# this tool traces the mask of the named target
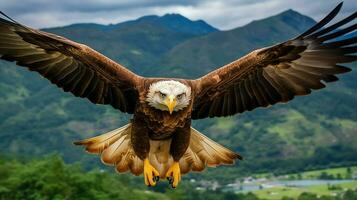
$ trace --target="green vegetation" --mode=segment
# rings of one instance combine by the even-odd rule
[[[14,200],[21,199],[31,200],[74,199],[93,199],[97,200],[114,199],[140,199],[181,200],[214,200],[218,199],[227,200],[235,199],[244,200],[273,199],[318,199],[345,200],[351,200],[357,197],[357,181],[335,185],[322,185],[312,186],[305,188],[277,187],[245,193],[224,192],[220,190],[197,190],[197,183],[185,180],[180,185],[177,189],[171,189],[166,180],[159,182],[157,186],[153,188],[149,188],[143,185],[141,180],[135,179],[131,175],[110,173],[99,169],[87,172],[82,169],[80,164],[65,164],[59,156],[54,155],[30,161],[19,161],[8,158],[0,160],[0,198],[5,200],[10,199]]]
[[[145,200],[143,199],[178,200],[188,200],[243,199],[253,200],[258,198],[251,194],[243,194],[225,193],[218,191],[198,191],[188,182],[183,182],[179,188],[174,190],[170,188],[166,181],[157,186],[155,190],[145,187],[142,183],[138,184],[131,180],[130,176],[121,175],[121,176],[99,170],[95,170],[88,172],[84,172],[81,168],[79,164],[73,165],[67,165],[57,156],[52,156],[39,160],[34,160],[30,162],[24,162],[5,160],[0,160],[0,200],[15,200],[19,199],[34,200],[59,200],[66,199],[87,200],[94,199],[92,200],[132,199]]]

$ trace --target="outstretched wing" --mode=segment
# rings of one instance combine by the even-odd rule
[[[348,68],[338,65],[338,63],[346,63],[356,61],[357,57],[355,54],[357,50],[356,44],[357,40],[357,36],[336,40],[341,36],[351,33],[357,28],[357,24],[354,21],[353,24],[343,28],[339,28],[353,21],[357,16],[356,12],[335,24],[325,28],[322,28],[333,19],[339,11],[342,5],[342,2],[329,14],[321,21],[301,35],[295,38],[277,45],[257,50],[194,81],[196,87],[197,93],[194,100],[192,119],[199,119],[209,117],[229,116],[259,107],[265,107],[280,102],[286,102],[293,99],[297,95],[305,95],[310,93],[312,89],[317,90],[326,86],[320,81],[329,82],[339,80],[333,75],[350,71]]]
[[[141,77],[85,45],[77,43],[65,38],[52,34],[30,28],[22,25],[14,21],[10,21],[0,18],[0,58],[10,61],[16,61],[17,65],[24,66],[32,71],[36,71],[66,92],[70,92],[79,97],[87,98],[92,102],[98,104],[110,104],[115,108],[128,113],[133,113],[138,94],[135,88]],[[10,20],[12,20],[2,13],[0,13]]]

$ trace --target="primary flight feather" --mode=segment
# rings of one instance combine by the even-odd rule
[[[357,27],[355,22],[356,12],[335,24],[325,27],[338,13],[342,6],[341,2],[336,8],[317,24],[294,39],[269,47],[259,49],[196,80],[169,78],[145,78],[136,74],[87,46],[53,34],[27,27],[16,22],[2,13],[6,19],[0,17],[0,55],[2,59],[16,62],[16,64],[37,72],[65,91],[70,92],[76,96],[88,99],[95,104],[108,104],[121,111],[134,115],[130,123],[120,128],[99,136],[74,143],[80,145],[85,145],[87,152],[101,154],[102,162],[115,166],[118,172],[130,171],[136,175],[144,174],[145,185],[154,186],[160,178],[168,178],[172,187],[176,187],[181,179],[181,175],[190,171],[201,171],[207,166],[215,166],[223,164],[233,164],[236,159],[243,159],[240,155],[218,144],[191,127],[191,120],[212,117],[229,116],[259,107],[263,107],[291,100],[296,96],[309,94],[313,90],[324,88],[324,82],[337,81],[336,74],[350,71],[350,69],[338,64],[357,61],[357,36],[339,38],[355,31]]]

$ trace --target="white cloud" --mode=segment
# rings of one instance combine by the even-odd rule
[[[223,0],[219,1],[205,0],[198,0],[194,1],[186,0],[179,0],[175,1],[171,0],[104,0],[100,1],[96,0],[79,1],[69,0],[56,1],[48,0],[2,0],[0,9],[18,21],[30,26],[38,28],[68,25],[73,23],[90,22],[105,24],[116,23],[133,19],[146,15],[162,15],[166,13],[178,13],[194,20],[201,19],[218,28],[225,30],[234,28],[248,23],[253,20],[267,17],[289,9],[293,9],[301,13],[312,17],[316,20],[320,19],[325,15],[341,1],[339,0],[235,0]],[[345,0],[341,16],[344,16],[357,10],[357,5],[354,0]]]

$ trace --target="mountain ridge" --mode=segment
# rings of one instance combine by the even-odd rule
[[[161,26],[173,30],[184,33],[196,35],[200,35],[218,31],[218,29],[210,25],[203,20],[191,20],[179,14],[175,13],[169,13],[161,16],[155,15],[148,15],[140,17],[134,20],[130,20],[118,23],[113,24],[113,23],[105,25],[106,24],[92,23],[76,23],[63,26],[55,27],[50,27],[43,29],[45,30],[56,29],[60,28],[64,29],[69,28],[79,28],[98,29],[104,31],[111,31],[120,28],[141,23],[152,23],[158,26]]]

